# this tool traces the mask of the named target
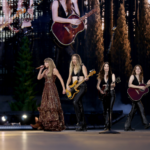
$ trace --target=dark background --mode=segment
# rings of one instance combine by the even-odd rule
[[[136,26],[138,26],[138,19],[141,12],[141,7],[142,1],[136,0],[100,0],[101,3],[100,8],[100,12],[102,23],[103,28],[104,46],[104,61],[108,61],[107,52],[111,37],[111,29],[113,26],[117,26],[118,13],[120,4],[124,4],[125,8],[126,16],[126,22],[128,26],[129,39],[131,47],[131,52],[132,66],[140,63],[144,69],[145,83],[150,78],[150,72],[147,66],[148,65],[146,61],[142,61],[142,65],[137,58],[139,54],[137,49],[136,32]],[[43,60],[48,57],[55,58],[55,49],[50,39],[49,33],[50,11],[50,0],[44,0],[37,8],[34,13],[35,16],[32,24],[34,28],[33,34],[30,37],[32,44],[31,50],[33,53],[33,65],[35,68],[40,65],[43,64]],[[0,37],[0,99],[1,103],[5,98],[5,104],[12,100],[14,89],[14,69],[16,58],[17,53],[19,45],[18,43],[19,39],[19,34],[14,35],[8,31],[2,31]],[[76,41],[73,45],[75,52],[81,56],[83,62],[89,71],[94,68],[98,72],[101,64],[98,64],[97,56],[95,50],[94,46],[92,50],[88,48],[87,31],[87,29],[77,36]],[[97,84],[96,75],[92,76],[87,83],[88,89],[83,101],[85,110],[88,111],[97,111],[102,110],[101,102],[98,98],[97,94],[96,85]],[[130,107],[131,102],[128,97],[126,93],[127,85],[126,79],[126,75],[121,76],[122,83],[118,84],[116,88],[116,100],[114,108],[116,110],[122,110],[126,113],[130,112],[131,105]],[[65,83],[66,83],[68,76],[70,57],[65,51],[60,51],[60,64],[58,68],[63,78]],[[91,2],[95,0],[88,0],[86,1],[82,0],[78,0],[79,7],[81,16],[83,15],[91,10]],[[61,86],[58,80],[56,80],[57,87],[60,94],[62,104],[64,109],[72,110],[69,100],[68,102],[66,97],[61,94],[62,90]],[[38,83],[37,84],[36,91],[38,91],[37,98],[40,101],[41,96],[44,84],[44,78],[40,81],[34,81]],[[143,99],[143,103],[145,108],[146,113],[149,114],[150,98],[150,94]],[[38,73],[37,70],[34,70],[36,77]],[[113,66],[112,69],[115,70],[118,66]],[[87,23],[87,28],[90,21],[90,17]],[[117,73],[116,76],[120,76]],[[9,110],[9,104],[7,108]],[[111,22],[113,18],[113,23]]]

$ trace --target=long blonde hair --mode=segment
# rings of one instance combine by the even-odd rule
[[[56,66],[54,62],[51,58],[48,58],[44,59],[44,64],[45,62],[49,64],[49,71],[47,75],[48,76],[50,76],[48,77],[52,76],[53,72],[53,69],[57,67]]]
[[[70,67],[69,71],[71,75],[71,73],[72,73],[75,66],[74,65],[72,61],[72,58],[75,56],[77,60],[77,71],[78,73],[81,68],[82,62],[81,57],[77,54],[73,54],[71,58]]]

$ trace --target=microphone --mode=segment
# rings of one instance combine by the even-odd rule
[[[36,68],[37,70],[43,67],[40,67],[42,66]]]

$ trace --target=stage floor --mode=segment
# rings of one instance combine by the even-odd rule
[[[140,130],[132,132],[125,132],[122,130],[117,130],[121,133],[119,134],[104,134],[98,134],[100,130],[90,130],[86,132],[77,132],[72,130],[70,131],[55,132],[37,131],[0,131],[0,150],[128,150],[150,150],[150,130]]]

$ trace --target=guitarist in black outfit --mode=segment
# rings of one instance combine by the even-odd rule
[[[97,88],[101,95],[105,94],[101,89],[103,86],[107,86],[109,84],[109,80],[110,80],[111,86],[110,91],[111,89],[110,93],[111,99],[108,98],[110,98],[107,94],[102,98],[104,99],[101,99],[103,104],[103,113],[105,121],[105,126],[104,130],[108,130],[109,126],[109,116],[111,119],[113,107],[115,100],[115,89],[114,91],[115,83],[115,74],[112,74],[111,67],[110,69],[109,64],[108,62],[104,62],[104,63],[98,75],[97,80],[98,80],[97,84]],[[109,68],[111,73],[112,78],[110,79],[108,79],[108,78]],[[109,113],[110,111],[110,115]]]
[[[147,120],[145,114],[143,105],[141,101],[137,101],[139,102],[132,102],[132,107],[130,112],[125,123],[124,130],[127,131],[133,131],[136,129],[132,128],[131,127],[131,122],[137,110],[138,109],[139,109],[143,124],[144,124],[145,129],[148,129],[150,126],[150,125]],[[136,65],[133,70],[129,80],[128,86],[132,88],[137,88],[143,90],[145,90],[145,86],[140,86],[138,85],[144,83],[143,76],[143,70],[141,66],[140,65]],[[150,80],[146,83],[149,84],[150,84]]]
[[[33,6],[33,2],[35,1],[31,0],[18,0],[18,4],[16,5],[16,1],[8,1],[7,3],[7,0],[3,0],[2,3],[2,7],[5,18],[0,18],[0,24],[4,24],[6,22],[11,23],[8,26],[8,27],[10,30],[15,32],[16,33],[21,32],[19,33],[27,34],[25,33],[30,32],[32,31],[32,27],[30,26],[32,26],[31,22],[33,19],[33,14],[34,8],[31,6]],[[27,9],[26,10],[26,15],[23,16],[25,17],[18,17],[13,20],[10,17],[14,15],[15,13],[16,12],[17,12],[23,8]],[[16,27],[13,27],[14,25]],[[17,6],[17,8],[15,7]],[[13,15],[12,13],[13,11]],[[28,18],[27,16],[28,14]],[[13,26],[11,26],[12,24]]]
[[[56,65],[58,64],[59,58],[59,52],[60,54],[61,50],[64,50],[71,56],[75,53],[72,47],[70,46],[64,46],[58,43],[54,36],[53,37],[53,33],[51,31],[51,27],[54,21],[55,22],[66,23],[70,23],[74,25],[78,25],[82,22],[78,19],[68,19],[67,17],[71,15],[72,14],[76,14],[80,16],[80,14],[78,6],[78,1],[76,0],[53,0],[51,7],[52,13],[51,12],[52,17],[51,15],[52,20],[50,22],[50,32],[51,38],[54,43],[56,47],[55,53],[58,53],[53,55],[57,55],[53,57],[55,57]]]
[[[71,90],[69,86],[69,84],[72,82],[70,81],[75,82],[77,79],[79,84],[84,78],[87,81],[88,80],[87,75],[87,70],[86,68],[82,63],[80,56],[77,54],[73,54],[72,57],[70,64],[69,75],[66,85],[66,86],[69,91]],[[84,112],[83,108],[82,99],[87,89],[87,86],[85,82],[81,84],[78,89],[79,89],[79,93],[76,94],[73,100],[73,103],[76,115],[77,121],[78,122],[77,125],[76,131],[86,131],[86,125],[84,117]]]

